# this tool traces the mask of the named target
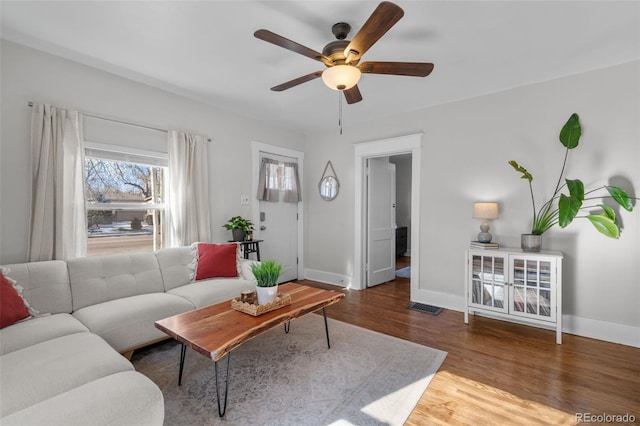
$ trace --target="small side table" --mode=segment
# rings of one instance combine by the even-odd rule
[[[244,259],[249,259],[249,255],[252,253],[256,253],[256,260],[259,261],[261,260],[260,256],[260,252],[259,243],[264,241],[262,240],[246,240],[238,242],[241,245]],[[234,241],[229,241],[232,242]]]

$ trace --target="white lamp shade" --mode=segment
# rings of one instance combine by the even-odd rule
[[[473,218],[486,219],[495,219],[499,217],[499,210],[497,202],[475,202],[474,205],[473,214]]]
[[[357,84],[361,76],[361,73],[359,69],[350,65],[335,65],[325,70],[322,74],[322,78],[325,84],[330,88],[334,90],[346,90],[351,88]]]

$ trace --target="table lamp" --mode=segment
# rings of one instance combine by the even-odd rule
[[[490,227],[488,220],[498,218],[499,214],[498,204],[495,202],[474,202],[473,218],[481,219],[483,220],[480,226],[481,231],[478,235],[478,241],[482,243],[487,243],[491,242],[492,236],[490,232],[489,233]]]

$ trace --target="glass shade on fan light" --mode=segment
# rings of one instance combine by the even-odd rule
[[[334,90],[347,90],[355,86],[358,82],[361,76],[361,73],[359,69],[350,65],[335,65],[323,71],[322,76],[323,82],[330,88]]]
[[[473,218],[478,218],[483,220],[480,226],[481,231],[478,235],[478,241],[483,243],[487,243],[491,242],[492,236],[490,232],[489,233],[490,227],[488,220],[498,218],[499,214],[498,204],[494,202],[478,202],[474,203]]]

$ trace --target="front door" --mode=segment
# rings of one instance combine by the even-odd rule
[[[388,156],[381,158],[371,158],[367,160],[368,170],[367,201],[367,286],[371,287],[395,279],[395,165],[389,162]]]
[[[279,283],[298,279],[298,267],[297,263],[298,257],[298,237],[297,233],[298,225],[298,203],[284,202],[282,193],[280,193],[277,201],[259,201],[259,220],[254,222],[255,228],[254,237],[264,241],[260,244],[261,260],[272,259],[282,264],[282,271],[280,276]],[[260,160],[265,157],[283,163],[297,163],[297,159],[290,157],[261,152]]]

